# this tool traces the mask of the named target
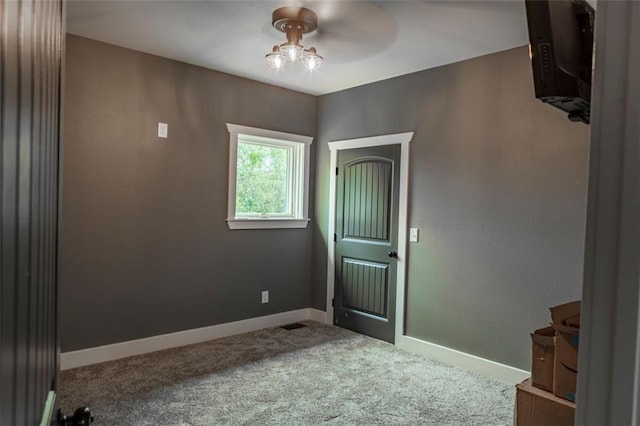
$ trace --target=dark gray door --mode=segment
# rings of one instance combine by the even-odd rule
[[[52,408],[58,368],[57,299],[57,268],[59,141],[61,72],[64,41],[63,17],[63,0],[0,0],[0,162],[0,425],[36,425],[42,420],[45,406]]]
[[[336,270],[334,314],[334,323],[345,328],[390,342],[394,342],[396,290],[399,169],[400,144],[338,151],[338,155],[335,246]]]

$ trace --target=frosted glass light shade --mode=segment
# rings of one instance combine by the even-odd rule
[[[285,43],[280,46],[280,50],[287,60],[293,62],[297,60],[302,56],[303,52],[303,47],[298,44],[291,44]]]
[[[313,47],[303,52],[302,61],[307,70],[312,71],[317,70],[323,61],[323,57],[317,54],[316,49]]]
[[[278,46],[274,46],[273,51],[265,55],[267,62],[268,66],[272,69],[277,70],[281,68],[286,60],[285,55],[282,54]]]

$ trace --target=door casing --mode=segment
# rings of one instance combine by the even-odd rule
[[[395,343],[404,334],[405,302],[405,278],[407,255],[407,225],[408,203],[409,153],[409,148],[414,132],[401,133],[329,142],[330,156],[330,183],[328,225],[327,281],[326,318],[327,324],[333,324],[334,312],[332,301],[334,297],[335,279],[335,245],[333,238],[336,229],[335,225],[336,191],[336,176],[334,172],[337,166],[338,151],[342,150],[367,147],[398,144],[401,146],[400,163],[399,200],[397,263],[396,292]]]

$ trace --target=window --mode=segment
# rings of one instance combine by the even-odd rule
[[[313,137],[273,131],[226,123],[230,134],[228,213],[227,222],[230,229],[287,228],[305,228],[309,222],[308,215],[309,150]]]

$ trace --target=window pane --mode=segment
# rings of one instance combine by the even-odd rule
[[[236,215],[249,214],[290,214],[289,201],[290,178],[288,174],[290,149],[282,147],[275,147],[246,143],[238,143],[237,162],[236,205]]]

